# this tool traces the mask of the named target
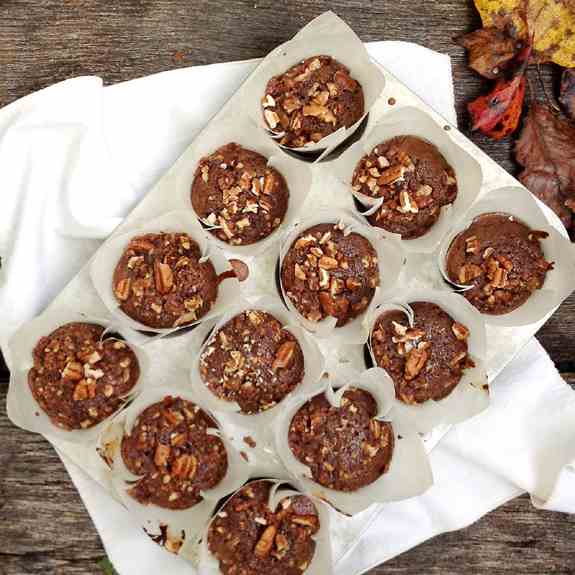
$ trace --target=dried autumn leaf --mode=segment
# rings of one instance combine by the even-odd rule
[[[467,105],[468,110],[472,118],[472,129],[477,130],[494,139],[499,140],[511,134],[517,127],[521,114],[525,91],[525,78],[522,74],[510,80],[500,79],[490,93],[479,97]]]
[[[562,76],[559,100],[569,117],[575,120],[575,68],[570,69],[565,69]]]
[[[573,0],[474,0],[481,17],[483,26],[487,28],[494,27],[500,30],[512,30],[518,39],[526,40],[533,37],[534,58],[540,62],[553,62],[564,67],[573,67],[575,63],[575,10]]]
[[[510,36],[506,31],[495,28],[483,28],[456,38],[456,42],[468,50],[468,62],[470,67],[483,76],[490,79],[498,78],[507,65],[512,61],[523,46],[522,42]]]
[[[575,224],[575,126],[570,122],[554,114],[550,107],[542,104],[533,104],[525,121],[521,135],[516,144],[516,159],[524,168],[519,177],[520,181],[535,195],[550,207],[559,217],[567,228],[573,228]]]

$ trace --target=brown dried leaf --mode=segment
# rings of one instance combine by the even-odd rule
[[[559,100],[568,116],[573,120],[575,120],[575,68],[565,69],[563,72],[561,83]]]
[[[523,43],[512,37],[508,34],[506,30],[499,30],[496,28],[483,28],[456,38],[456,42],[468,50],[468,63],[470,67],[483,76],[490,79],[494,79],[499,77],[505,68],[516,55],[523,46]]]
[[[516,144],[516,159],[524,168],[519,177],[520,181],[535,195],[549,206],[559,217],[568,229],[573,227],[574,223],[573,203],[575,199],[575,127],[572,123],[557,116],[547,105],[533,103],[526,120],[521,135]]]

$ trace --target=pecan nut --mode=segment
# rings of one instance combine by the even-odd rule
[[[114,288],[114,292],[118,300],[123,301],[127,300],[130,292],[131,284],[131,278],[121,278],[116,284]]]
[[[197,471],[198,463],[197,459],[195,456],[188,454],[184,454],[179,457],[175,462],[172,471],[173,475],[180,478],[184,478],[193,479]]]
[[[274,525],[269,525],[263,532],[254,549],[254,554],[259,558],[264,558],[268,556],[272,548],[277,531],[277,527]]]
[[[452,325],[452,330],[454,334],[457,339],[462,341],[467,339],[470,333],[468,328],[462,324],[458,322],[454,322]]]
[[[74,381],[78,381],[84,378],[84,373],[83,366],[79,362],[69,361],[64,368],[62,372],[62,378]]]
[[[168,293],[173,286],[173,273],[169,265],[165,263],[156,261],[154,265],[154,279],[156,288],[159,293],[164,294]]]
[[[413,348],[408,354],[405,366],[405,379],[409,381],[415,379],[423,369],[429,357],[428,349],[422,349],[418,348]]]
[[[290,363],[293,357],[296,347],[296,343],[292,341],[286,341],[277,350],[275,358],[272,364],[272,370],[282,369],[287,367]]]
[[[160,444],[156,447],[154,458],[154,462],[157,467],[163,467],[167,463],[170,453],[170,447],[166,445]]]

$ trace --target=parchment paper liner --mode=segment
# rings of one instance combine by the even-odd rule
[[[441,243],[438,255],[438,266],[445,280],[454,286],[454,290],[464,291],[469,286],[461,286],[449,280],[445,266],[447,253],[452,242],[458,234],[466,229],[478,215],[496,212],[510,214],[534,230],[543,230],[549,233],[549,237],[540,241],[546,261],[555,262],[554,269],[548,271],[542,288],[535,291],[523,305],[507,314],[499,315],[482,314],[484,321],[488,324],[509,327],[521,326],[539,321],[556,308],[575,288],[575,246],[551,225],[533,197],[527,190],[521,187],[508,186],[490,192],[470,209],[464,220],[455,225],[451,232],[445,236]]]
[[[116,417],[103,435],[99,445],[106,448],[106,453],[112,464],[110,478],[114,491],[126,508],[135,515],[148,532],[155,533],[160,532],[160,526],[167,526],[171,541],[181,542],[182,536],[189,556],[193,555],[192,549],[199,539],[210,518],[218,500],[236,491],[248,479],[250,470],[229,438],[222,429],[221,423],[205,404],[191,392],[187,392],[178,387],[161,386],[147,389],[127,408]],[[139,478],[131,473],[125,465],[121,453],[121,441],[124,434],[132,429],[137,417],[148,407],[167,396],[178,397],[192,402],[197,405],[214,419],[220,428],[217,434],[225,445],[228,457],[228,468],[226,474],[220,483],[212,489],[202,492],[204,499],[189,509],[179,510],[165,509],[153,504],[143,505],[128,494],[129,483]]]
[[[316,508],[321,526],[318,531],[312,538],[316,543],[315,551],[311,562],[303,575],[331,575],[333,571],[333,566],[330,541],[329,527],[330,521],[329,511],[324,502],[310,496]],[[270,493],[269,504],[270,509],[276,508],[282,498],[306,494],[287,485],[290,481],[268,477],[247,482],[245,486],[262,481],[270,481],[273,485]],[[202,538],[200,550],[200,561],[198,575],[221,575],[219,568],[219,561],[210,553],[207,542],[208,525]],[[210,523],[216,518],[215,514]]]
[[[396,136],[409,135],[418,137],[434,145],[444,157],[454,170],[458,187],[458,193],[454,202],[441,208],[439,218],[426,234],[418,238],[402,240],[400,234],[397,235],[405,249],[410,252],[432,253],[443,237],[456,221],[460,220],[478,197],[483,178],[480,164],[465,150],[454,141],[451,133],[446,131],[425,112],[414,107],[406,106],[394,111],[386,113],[370,131],[350,147],[333,163],[334,173],[346,186],[349,193],[353,194],[365,207],[360,214],[380,206],[382,201],[358,192],[352,192],[351,185],[353,174],[357,165],[363,156],[370,153],[375,147]],[[370,225],[367,218],[363,216],[366,222]],[[385,230],[372,226],[376,229]]]
[[[133,338],[130,330],[111,321],[70,310],[61,309],[54,311],[48,310],[25,324],[15,333],[8,344],[13,362],[7,402],[7,408],[10,419],[19,427],[51,437],[75,443],[92,444],[114,416],[110,416],[98,424],[90,428],[77,430],[66,430],[55,425],[34,398],[28,383],[28,371],[33,365],[33,351],[41,337],[48,335],[62,325],[73,322],[92,323],[105,327],[104,334],[111,332],[119,333],[135,354],[138,360],[140,372],[138,380],[134,386],[124,398],[127,401],[137,396],[143,386],[148,371],[149,359]]]
[[[329,316],[318,322],[311,322],[301,315],[285,291],[281,278],[281,269],[284,258],[298,235],[317,224],[342,222],[353,231],[363,236],[370,241],[377,253],[379,270],[380,286],[376,288],[374,298],[381,292],[389,290],[395,286],[405,262],[405,256],[400,244],[395,240],[376,232],[371,227],[364,225],[353,213],[340,209],[319,208],[313,217],[302,219],[294,224],[283,239],[280,248],[279,281],[283,297],[287,307],[304,327],[319,338],[332,338],[333,343],[344,344],[364,343],[368,336],[362,321],[365,312],[350,321],[342,327],[335,327],[336,319]]]
[[[476,415],[487,408],[489,404],[489,390],[485,368],[486,344],[485,326],[480,313],[466,300],[451,292],[422,288],[407,290],[395,290],[373,301],[366,317],[366,322],[370,337],[368,345],[373,364],[377,365],[371,344],[371,335],[374,324],[382,313],[393,310],[404,311],[404,306],[417,301],[429,302],[438,305],[454,319],[467,327],[470,332],[467,342],[469,355],[476,365],[464,371],[460,382],[448,396],[438,401],[430,400],[420,404],[408,405],[397,399],[394,394],[390,417],[397,417],[421,433],[426,433],[440,425],[459,423]]]
[[[324,150],[323,157],[352,135],[359,126],[383,90],[385,83],[385,78],[380,68],[371,61],[363,43],[347,24],[332,12],[328,11],[323,13],[305,26],[289,41],[277,47],[267,55],[247,82],[240,89],[241,100],[248,117],[269,134],[273,136],[263,118],[261,103],[268,82],[272,77],[282,74],[296,64],[310,57],[318,55],[329,55],[349,69],[351,77],[361,84],[364,96],[364,114],[358,121],[348,128],[343,127],[325,137],[318,142],[297,148],[286,148],[292,151],[307,152]]]
[[[285,179],[289,192],[288,207],[281,224],[267,237],[253,244],[236,246],[225,242],[208,232],[208,237],[213,244],[226,251],[244,257],[258,255],[278,241],[285,230],[295,219],[310,189],[312,176],[309,166],[283,152],[247,118],[237,114],[228,114],[213,121],[209,130],[202,131],[185,152],[179,163],[181,168],[177,173],[176,180],[177,194],[183,210],[190,210],[198,220],[202,221],[193,209],[191,201],[191,189],[195,173],[200,160],[214,152],[220,147],[233,142],[268,158],[268,165],[276,169]],[[215,227],[203,222],[207,229]]]
[[[433,482],[431,470],[423,443],[415,430],[398,417],[393,417],[391,412],[395,393],[393,383],[385,371],[379,368],[372,368],[361,373],[342,364],[334,373],[324,379],[324,393],[332,405],[338,405],[343,389],[350,385],[367,391],[376,399],[379,410],[376,418],[392,422],[395,439],[395,444],[389,470],[378,479],[370,484],[352,492],[345,492],[327,488],[312,480],[309,468],[295,457],[289,446],[288,439],[289,427],[292,419],[300,407],[318,393],[314,393],[292,398],[285,406],[274,427],[275,447],[282,462],[294,480],[297,487],[303,491],[328,502],[337,510],[349,515],[365,510],[372,504],[406,499],[423,493]]]
[[[173,232],[186,232],[199,246],[203,257],[208,259],[212,262],[217,275],[232,269],[227,260],[218,250],[211,249],[206,234],[192,213],[188,211],[173,211],[136,226],[127,232],[112,237],[104,243],[96,253],[90,265],[90,277],[95,288],[107,309],[125,325],[133,329],[165,334],[195,325],[210,318],[220,315],[238,299],[240,291],[239,282],[234,278],[227,278],[219,284],[217,297],[211,309],[201,318],[193,322],[174,328],[156,328],[148,326],[133,319],[121,310],[113,292],[113,277],[115,268],[128,244],[133,237],[148,233]]]
[[[324,369],[324,358],[316,343],[295,320],[278,299],[267,296],[256,299],[251,303],[245,300],[241,301],[238,305],[219,318],[209,338],[204,342],[203,333],[191,338],[190,347],[190,355],[193,359],[190,372],[191,387],[195,394],[215,413],[225,413],[227,418],[232,422],[258,435],[257,444],[263,440],[268,444],[271,439],[271,430],[275,419],[282,410],[285,403],[290,397],[316,389]],[[244,311],[252,309],[265,311],[271,314],[282,323],[282,327],[293,334],[297,340],[302,350],[304,358],[304,377],[301,383],[280,402],[276,406],[260,413],[251,415],[239,413],[240,407],[236,402],[232,402],[221,399],[211,392],[202,379],[199,369],[199,359],[201,354],[211,343],[216,333],[229,321],[235,316]]]

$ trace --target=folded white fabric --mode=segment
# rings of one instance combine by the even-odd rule
[[[40,312],[97,248],[100,242],[169,166],[258,63],[253,61],[199,67],[164,73],[104,89],[99,78],[80,78],[64,82],[20,100],[0,111],[0,254],[4,259],[0,287],[0,344],[3,348],[18,325]],[[338,575],[357,574],[439,533],[463,527],[522,491],[528,491],[538,507],[575,512],[575,436],[575,394],[567,387],[538,343],[533,340],[498,378],[493,387],[493,403],[486,413],[454,428],[431,454],[436,485],[422,497],[386,506],[365,533],[357,547],[343,557],[341,549],[335,549]],[[64,461],[98,529],[111,560],[121,575],[190,574],[189,566],[149,541],[132,517],[78,468]],[[449,58],[413,44],[398,42],[380,42],[367,45],[371,54],[452,123],[456,122]]]

